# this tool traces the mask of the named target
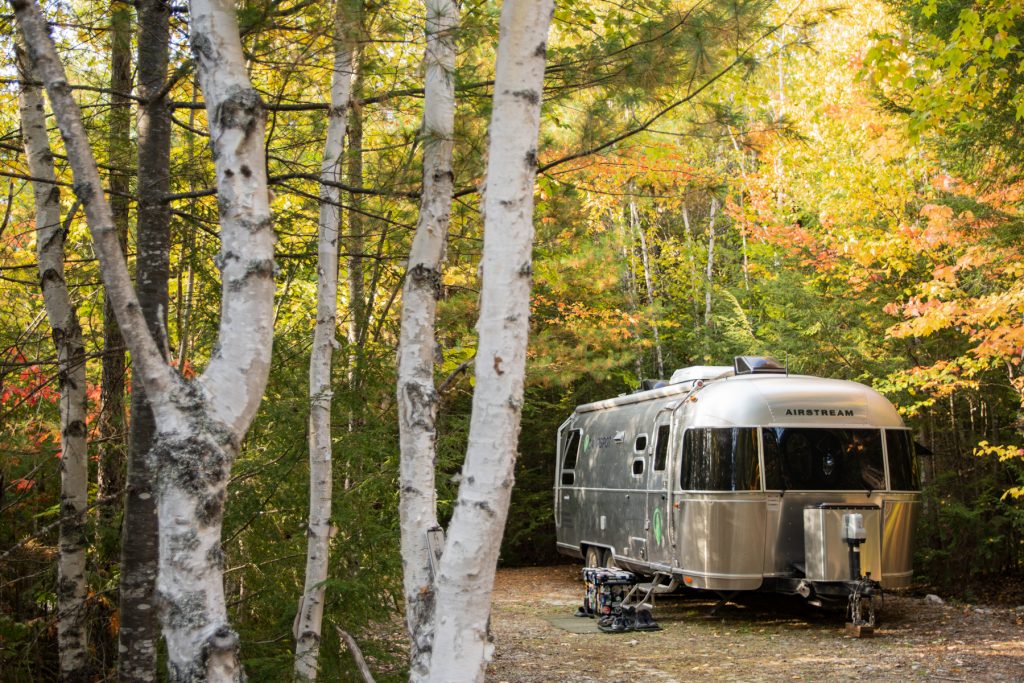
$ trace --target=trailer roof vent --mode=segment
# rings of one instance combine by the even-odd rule
[[[736,375],[758,374],[786,374],[788,369],[772,357],[746,356],[736,356],[734,359],[734,369]]]
[[[673,374],[669,382],[671,384],[677,384],[687,382],[694,382],[700,380],[710,380],[719,378],[732,372],[734,368],[727,366],[693,366],[676,370]]]

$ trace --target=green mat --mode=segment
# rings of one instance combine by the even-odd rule
[[[555,627],[571,633],[582,634],[600,633],[598,628],[596,619],[575,617],[571,616],[566,617],[558,616],[545,619]]]

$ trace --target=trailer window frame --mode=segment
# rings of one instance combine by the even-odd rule
[[[762,464],[764,475],[764,487],[766,491],[820,491],[825,492],[888,491],[888,459],[885,452],[884,428],[840,425],[804,425],[762,425],[759,445],[762,452]],[[803,446],[783,446],[782,442],[794,438],[803,438]],[[837,451],[831,453],[823,443],[825,438],[831,438]],[[874,445],[878,450],[863,450],[861,456],[853,452]],[[860,477],[860,485],[851,484],[854,476]],[[875,481],[868,481],[867,476],[880,477]],[[850,468],[856,464],[856,471]]]
[[[635,479],[639,479],[643,478],[646,470],[646,462],[643,456],[633,458],[631,465],[631,476]]]
[[[671,436],[671,423],[664,423],[657,425],[656,430],[654,456],[652,466],[652,471],[665,471],[667,467],[668,453]]]
[[[753,426],[731,426],[727,427],[705,426],[688,426],[683,430],[679,447],[679,473],[675,478],[682,492],[717,493],[756,493],[764,491],[763,463],[761,444],[760,427]],[[691,479],[691,466],[687,456],[687,447],[692,441],[692,432],[705,430],[721,431],[725,430],[734,431],[733,440],[738,439],[735,433],[742,429],[746,432],[745,436],[753,441],[746,444],[747,451],[745,455],[748,467],[753,465],[756,471],[748,476],[748,486],[744,488],[735,488],[735,473],[731,476],[733,488],[695,488],[688,485],[695,483]],[[699,483],[706,484],[711,482],[705,481]],[[733,455],[732,462],[736,461]]]
[[[901,492],[905,491],[916,492],[921,491],[920,478],[920,464],[917,457],[912,430],[904,428],[884,428],[883,433],[883,440],[885,452],[888,477],[888,490]],[[905,441],[908,448],[902,452],[895,442],[895,435],[901,435]],[[909,459],[901,462],[893,457],[898,454],[901,459],[909,455]],[[909,477],[911,488],[904,486]]]
[[[647,432],[636,435],[634,442],[634,453],[639,454],[646,453],[647,448],[649,440]],[[643,440],[643,444],[639,445],[641,440]]]
[[[578,463],[582,437],[582,429],[576,428],[567,430],[563,443],[561,468],[560,473],[560,481],[562,486],[571,486],[575,485],[575,470]],[[571,447],[575,442],[575,448]],[[571,465],[569,464],[571,454]]]

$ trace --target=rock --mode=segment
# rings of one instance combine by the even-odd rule
[[[926,603],[940,605],[946,604],[942,598],[937,595],[933,594],[928,594],[924,599]]]

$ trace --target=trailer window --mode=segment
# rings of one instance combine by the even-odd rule
[[[660,425],[657,430],[654,462],[653,469],[657,471],[664,471],[666,464],[670,429],[669,425]]]
[[[760,477],[756,433],[756,428],[695,428],[684,431],[681,488],[688,490],[732,491],[747,491],[760,490]]]
[[[581,430],[570,430],[566,435],[562,451],[563,455],[561,481],[562,485],[568,486],[573,484],[575,479],[574,471],[577,460],[580,443],[580,438]]]
[[[889,464],[890,486],[891,490],[902,491],[919,490],[920,486],[918,469],[911,432],[907,430],[885,430],[885,435]]]
[[[572,430],[567,433],[565,444],[563,450],[563,470],[574,470],[577,461],[580,442],[581,430]]]
[[[860,429],[797,428],[763,428],[763,438],[766,485],[769,490],[884,490],[884,470],[880,430]]]

